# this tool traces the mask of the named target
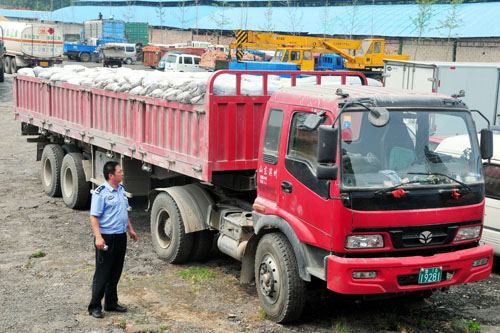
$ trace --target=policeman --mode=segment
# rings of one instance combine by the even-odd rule
[[[92,287],[92,298],[88,307],[89,314],[96,318],[103,318],[101,300],[105,297],[105,311],[126,312],[127,308],[118,303],[117,287],[122,271],[126,250],[127,240],[126,231],[132,239],[137,242],[138,238],[128,215],[129,204],[122,185],[123,175],[122,169],[116,161],[109,161],[104,165],[103,172],[106,182],[98,187],[94,192],[92,196],[90,216],[90,221],[95,240],[96,266]]]

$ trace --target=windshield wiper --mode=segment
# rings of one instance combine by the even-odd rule
[[[408,184],[421,183],[427,183],[430,181],[426,180],[413,180],[406,182],[402,182],[393,186],[392,186],[385,188],[380,189],[374,192],[375,195],[379,195],[385,193],[401,188]]]
[[[456,183],[457,183],[467,190],[469,192],[473,191],[472,190],[468,185],[450,176],[443,173],[435,172],[426,172],[428,173],[420,172],[409,172],[406,174],[411,175],[418,175],[437,176],[441,176],[451,180]]]

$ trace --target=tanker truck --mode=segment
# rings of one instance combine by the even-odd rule
[[[2,37],[5,52],[4,57],[4,67],[5,73],[10,74],[17,72],[17,69],[21,67],[29,67],[38,66],[47,67],[51,66],[55,63],[61,63],[63,52],[63,37],[62,30],[53,25],[37,23],[7,22],[0,22],[0,27],[3,32]]]

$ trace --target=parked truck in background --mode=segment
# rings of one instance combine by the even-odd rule
[[[90,186],[103,183],[102,167],[107,160],[120,161],[125,174],[124,186],[132,196],[149,196],[151,204],[151,233],[153,246],[159,257],[173,264],[204,260],[210,252],[215,234],[220,251],[242,262],[240,281],[247,284],[255,279],[257,294],[268,318],[278,322],[289,322],[301,317],[309,281],[321,281],[331,291],[344,294],[410,294],[425,297],[435,290],[489,278],[492,265],[492,247],[479,243],[483,226],[484,188],[481,158],[490,158],[492,153],[492,131],[482,129],[480,146],[470,110],[460,100],[426,93],[411,93],[382,87],[321,85],[324,76],[339,75],[344,85],[348,76],[356,76],[366,85],[366,79],[362,74],[350,72],[300,72],[315,76],[316,85],[295,87],[298,72],[289,71],[291,86],[269,95],[267,82],[273,71],[217,71],[209,79],[204,105],[186,104],[67,84],[48,83],[37,78],[16,76],[13,85],[14,118],[21,122],[23,134],[38,134],[37,160],[41,160],[41,177],[44,190],[50,196],[61,195],[68,208],[84,208],[88,206]],[[460,156],[447,153],[435,145],[434,138],[459,136],[466,138]],[[262,93],[257,96],[242,95],[242,76],[256,74],[262,78]],[[214,89],[216,79],[234,80],[235,93],[231,96],[217,95]]]
[[[63,54],[63,35],[61,29],[54,25],[35,23],[26,23],[18,22],[0,21],[0,26],[3,31],[3,39],[5,51],[4,54],[4,68],[6,74],[16,73],[18,68],[23,67],[32,67],[36,66],[49,67],[56,63],[61,63]]]
[[[64,43],[64,54],[71,60],[75,60],[83,62],[97,61],[99,58],[98,47],[110,43],[126,43],[127,41],[125,37],[125,22],[118,20],[108,20],[103,19],[99,20],[93,20],[85,22],[83,30],[78,41]]]
[[[465,96],[459,97],[472,109],[481,110],[492,124],[499,124],[500,120],[500,64],[490,63],[444,62],[427,62],[405,61],[386,60],[384,68],[384,82],[386,87],[411,90],[422,92],[431,92],[449,95],[458,95],[462,90]],[[482,127],[487,125],[481,117],[475,119]]]

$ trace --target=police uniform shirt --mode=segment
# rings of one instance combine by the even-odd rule
[[[95,189],[92,195],[90,215],[97,217],[99,221],[100,230],[101,234],[118,234],[127,232],[128,222],[128,207],[129,209],[128,199],[125,194],[124,188],[121,184],[115,189],[106,182]]]

